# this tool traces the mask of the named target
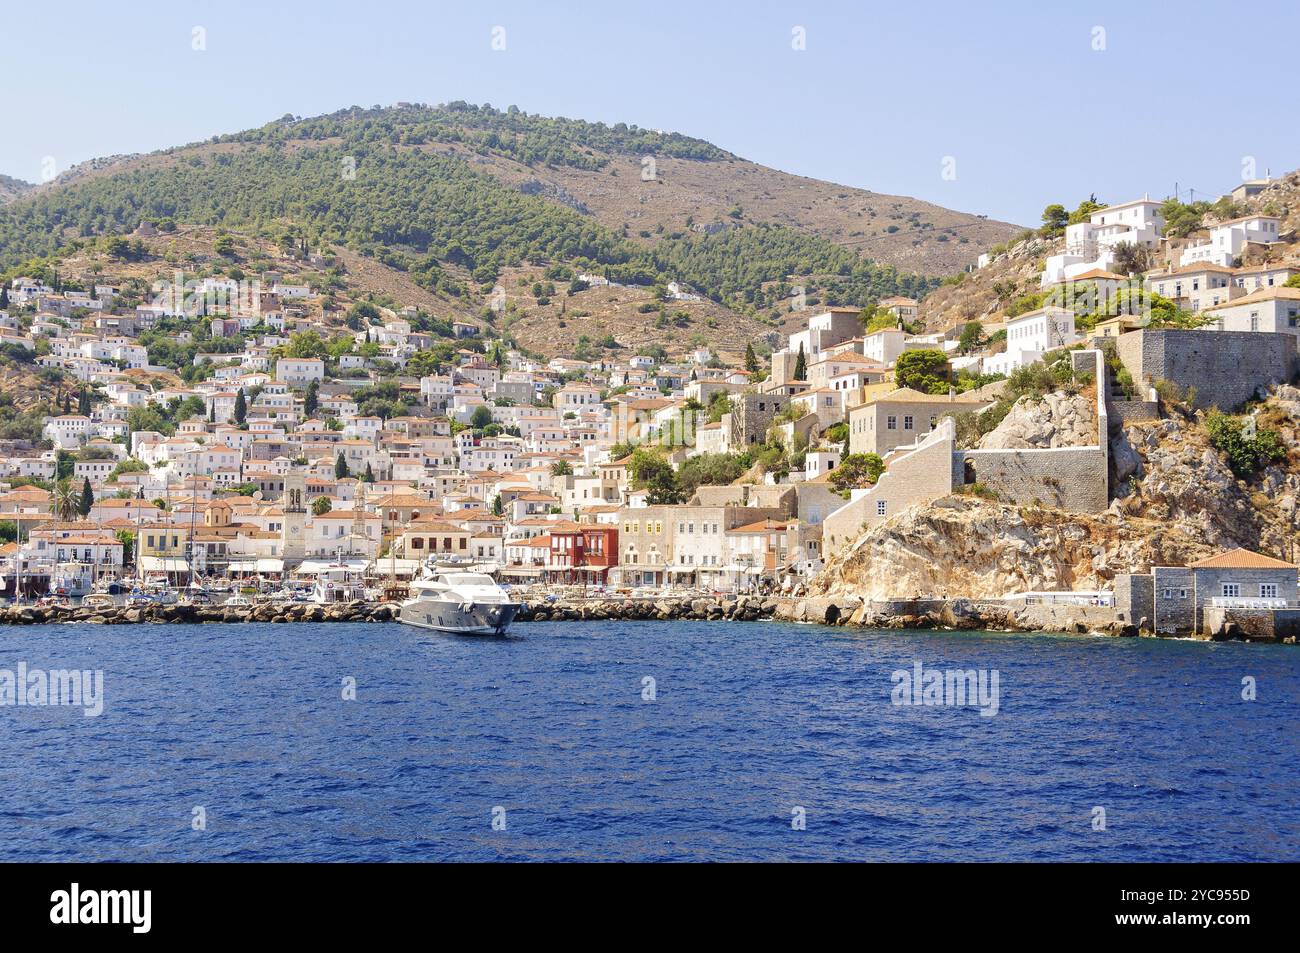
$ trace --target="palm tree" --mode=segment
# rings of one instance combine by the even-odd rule
[[[56,482],[53,493],[51,511],[57,516],[60,521],[67,522],[73,521],[79,510],[81,500],[77,491],[73,489],[70,479],[66,477]]]

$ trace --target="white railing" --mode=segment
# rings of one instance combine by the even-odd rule
[[[1300,604],[1290,602],[1283,598],[1256,598],[1234,597],[1212,597],[1209,601],[1209,606],[1217,608],[1268,609],[1275,609],[1298,608]]]

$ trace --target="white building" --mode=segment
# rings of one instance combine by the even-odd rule
[[[45,438],[51,440],[58,449],[70,450],[78,448],[90,435],[91,421],[89,417],[74,414],[51,417],[46,423],[43,431]]]
[[[1206,309],[1205,314],[1215,320],[1207,327],[1212,330],[1268,332],[1282,332],[1300,335],[1300,288],[1275,287],[1263,289],[1216,307]]]
[[[1007,336],[1007,351],[986,358],[983,363],[984,372],[1006,374],[1019,368],[1040,361],[1046,352],[1075,342],[1077,338],[1074,311],[1050,306],[1009,319],[1006,326]]]
[[[319,359],[302,359],[280,358],[276,364],[276,379],[289,384],[307,385],[312,380],[321,381],[324,377],[324,362]]]
[[[1182,266],[1205,263],[1231,267],[1249,243],[1270,244],[1280,241],[1280,218],[1263,215],[1251,215],[1223,222],[1211,228],[1208,241],[1187,245],[1179,259]]]
[[[1115,263],[1115,248],[1123,243],[1153,249],[1161,236],[1164,222],[1161,212],[1161,203],[1148,198],[1106,207],[1093,213],[1088,221],[1066,226],[1064,253],[1047,257],[1040,287],[1047,288],[1094,269],[1111,270]]]

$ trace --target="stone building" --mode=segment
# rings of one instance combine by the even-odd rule
[[[1138,385],[1151,385],[1161,380],[1169,381],[1185,393],[1194,388],[1195,405],[1204,408],[1214,406],[1224,411],[1234,411],[1270,384],[1291,382],[1296,375],[1298,362],[1296,336],[1289,333],[1168,329],[1134,331],[1120,335],[1116,340],[1116,354]]]
[[[738,450],[757,443],[762,443],[777,414],[781,412],[787,402],[784,396],[769,394],[742,393],[733,397],[731,409],[729,413],[731,432],[730,445]]]
[[[849,453],[874,453],[883,456],[899,446],[913,444],[935,429],[940,419],[948,415],[981,411],[989,406],[991,401],[956,394],[938,395],[926,394],[904,386],[849,409]]]
[[[1297,608],[1300,573],[1296,565],[1262,554],[1238,548],[1182,566],[1153,567],[1148,574],[1121,575],[1116,578],[1116,610],[1120,621],[1137,623],[1146,618],[1157,633],[1199,633],[1205,631],[1207,610],[1221,620],[1231,620],[1234,613],[1283,612]]]

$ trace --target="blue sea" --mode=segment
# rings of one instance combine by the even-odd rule
[[[0,627],[0,668],[103,670],[103,713],[93,718],[71,707],[0,707],[0,860],[387,861],[816,861],[1227,861],[1300,859],[1300,814],[1295,807],[1300,765],[1300,648],[1039,635],[878,631],[768,623],[520,623],[506,639],[455,638],[391,624]],[[914,670],[922,667],[998,672],[998,711],[990,717],[973,705],[895,705],[893,672]],[[1243,701],[1243,679],[1252,679],[1257,698]]]

